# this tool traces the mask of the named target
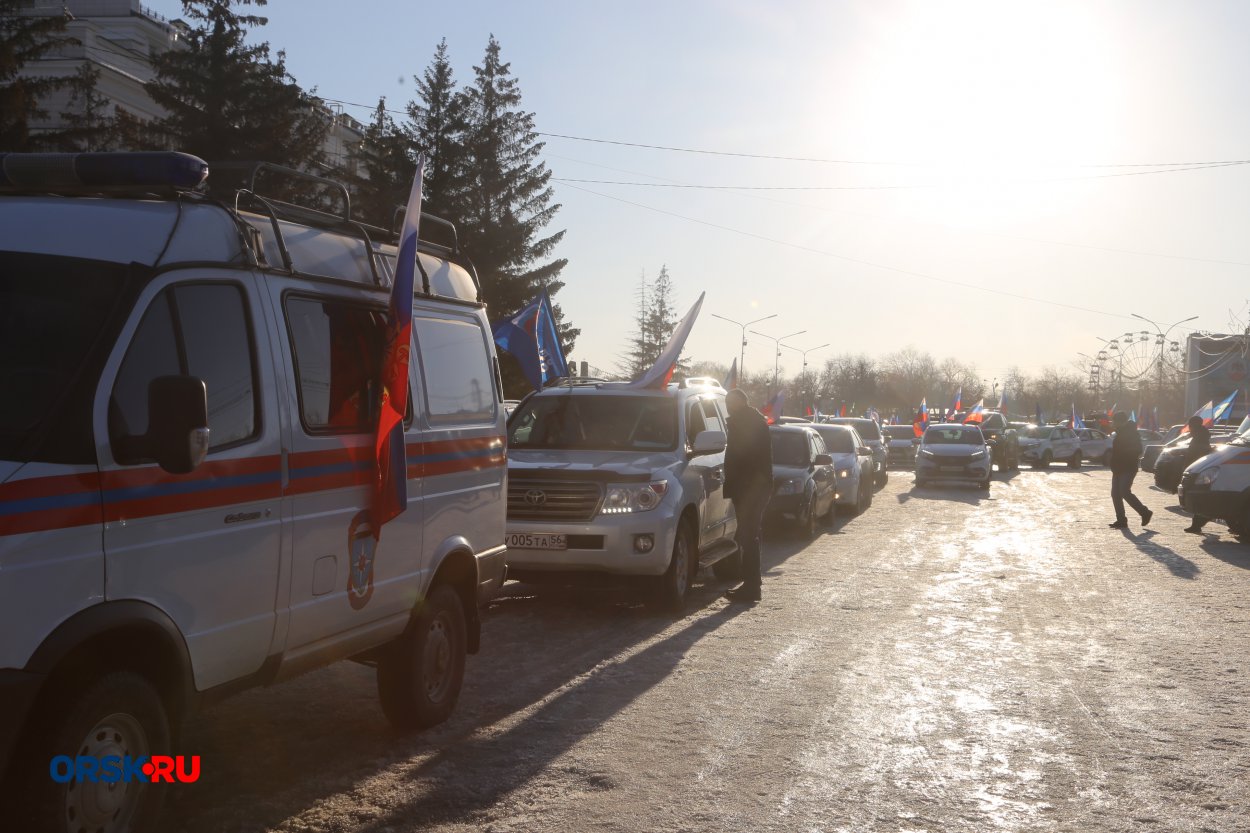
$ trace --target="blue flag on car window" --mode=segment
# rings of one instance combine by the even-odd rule
[[[545,289],[532,302],[512,317],[493,323],[492,330],[494,340],[498,347],[512,355],[517,361],[527,380],[537,390],[541,390],[547,383],[570,375],[558,334],[553,310],[548,293]]]

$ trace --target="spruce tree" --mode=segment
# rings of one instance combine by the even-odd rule
[[[349,153],[357,169],[351,178],[353,195],[353,215],[369,223],[388,229],[394,226],[396,208],[406,203],[415,169],[408,137],[391,117],[386,108],[386,101],[383,96],[379,101],[363,138]]]
[[[60,139],[59,132],[47,131],[32,134],[32,123],[47,118],[48,113],[41,105],[48,95],[66,86],[71,78],[33,78],[22,74],[23,68],[68,45],[77,44],[77,40],[64,34],[69,14],[32,14],[27,0],[0,0],[0,152],[21,152],[39,150],[55,145]]]
[[[186,48],[170,50],[153,59],[157,77],[145,86],[155,102],[169,114],[152,125],[160,145],[191,153],[209,160],[248,159],[306,168],[320,161],[322,143],[331,121],[319,101],[301,89],[287,71],[282,51],[271,61],[268,43],[250,46],[244,42],[249,27],[265,26],[266,18],[237,12],[238,6],[264,6],[268,0],[183,0],[184,15],[196,23],[187,35]]]
[[[419,101],[410,101],[407,106],[409,120],[406,129],[413,146],[426,157],[423,197],[424,209],[435,215],[449,219],[460,217],[466,207],[464,196],[466,190],[464,149],[463,142],[467,127],[465,119],[465,97],[458,95],[445,38],[437,45],[433,60],[422,76],[414,77],[420,96]]]
[[[62,121],[66,126],[59,137],[58,146],[67,150],[88,152],[110,150],[117,145],[117,120],[111,113],[112,101],[98,91],[100,72],[92,63],[84,63],[70,80],[69,85],[70,96],[67,109],[61,112]]]
[[[463,139],[463,193],[456,195],[457,209],[452,218],[460,224],[462,244],[477,268],[493,318],[515,313],[545,287],[553,297],[564,284],[558,277],[568,262],[565,258],[548,259],[565,233],[561,231],[542,237],[541,231],[551,222],[560,206],[552,203],[551,173],[539,158],[543,145],[534,132],[534,115],[520,109],[521,95],[518,82],[511,74],[510,65],[501,60],[499,42],[491,35],[482,64],[474,67],[474,81],[461,93],[465,124]],[[560,305],[553,304],[566,353],[570,352],[579,331],[562,322]]]

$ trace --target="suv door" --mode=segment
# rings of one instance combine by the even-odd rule
[[[705,550],[714,542],[721,532],[713,509],[714,501],[712,495],[716,489],[723,486],[723,455],[720,455],[719,473],[716,459],[717,455],[690,456],[694,440],[698,434],[707,429],[707,423],[701,400],[696,397],[690,397],[682,408],[685,442],[684,447],[686,456],[685,473],[681,478],[683,489],[697,489],[700,493],[697,500],[699,516],[699,537],[698,546],[701,551]],[[716,482],[719,475],[720,483]]]
[[[715,541],[732,535],[736,528],[736,522],[731,525],[732,513],[732,502],[724,496],[724,452],[713,455],[705,455],[705,463],[709,466],[710,476],[705,479],[706,499],[705,513],[710,534],[710,540]],[[699,401],[704,421],[704,430],[726,432],[725,418],[722,401],[710,396]]]
[[[257,671],[273,649],[283,529],[281,523],[281,434],[274,364],[260,359],[274,354],[252,275],[233,271],[191,280],[170,279],[153,283],[143,294],[103,375],[95,413],[103,496],[107,599],[144,599],[169,614],[184,636],[193,666],[196,687],[201,690]],[[205,462],[190,474],[171,474],[133,452],[133,438],[148,432],[148,386],[155,377],[186,374],[200,378],[207,388],[210,446]]]

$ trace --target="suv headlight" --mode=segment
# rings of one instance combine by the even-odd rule
[[[781,495],[785,495],[796,494],[802,490],[802,485],[800,481],[792,479],[781,481],[776,485],[776,494]]]
[[[1198,473],[1192,482],[1195,487],[1208,487],[1213,485],[1217,479],[1220,472],[1220,466],[1211,466]]]
[[[599,514],[623,514],[650,511],[659,506],[668,487],[667,481],[658,481],[647,484],[609,484]]]

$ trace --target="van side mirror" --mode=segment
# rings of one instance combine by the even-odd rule
[[[140,441],[143,456],[154,460],[166,471],[173,474],[185,474],[194,471],[204,460],[208,451],[210,439],[207,412],[207,396],[205,383],[200,378],[189,376],[164,376],[153,379],[149,384],[148,399],[148,432]]]
[[[727,443],[726,435],[723,431],[705,430],[697,433],[692,446],[692,454],[695,456],[721,453],[725,451]]]

